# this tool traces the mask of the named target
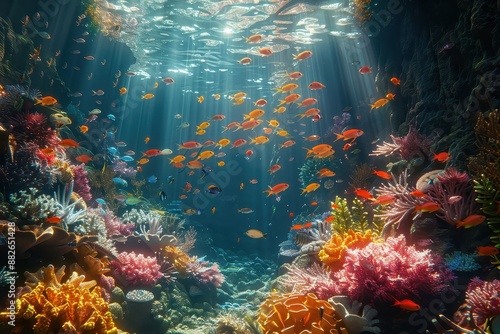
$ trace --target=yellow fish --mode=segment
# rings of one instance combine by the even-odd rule
[[[204,96],[199,96],[197,99],[198,103],[202,103],[204,100]]]

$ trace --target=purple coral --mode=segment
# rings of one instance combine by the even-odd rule
[[[133,286],[153,286],[163,275],[160,271],[160,267],[155,257],[147,257],[142,254],[137,254],[134,252],[126,253],[128,252],[122,252],[117,255],[118,261],[111,261],[111,268],[113,273],[120,276]]]
[[[364,304],[369,304],[377,308],[382,309],[396,300],[411,299],[418,303],[451,288],[449,283],[453,278],[452,270],[448,269],[439,255],[431,255],[428,250],[422,251],[416,250],[414,246],[407,245],[403,235],[396,238],[389,238],[383,243],[372,243],[362,249],[348,249],[343,269],[333,274],[339,285],[339,294],[347,294],[351,299],[360,301]]]
[[[398,153],[402,159],[410,161],[412,159],[420,157],[427,159],[430,154],[430,147],[433,142],[431,138],[420,135],[414,127],[410,127],[408,134],[404,137],[396,137],[392,135],[390,136],[392,143],[384,141],[382,145],[377,145],[377,149],[369,155],[377,156],[381,155],[388,156]]]
[[[341,118],[337,115],[333,117],[333,125],[328,131],[328,135],[335,136],[336,133],[342,133],[342,131],[348,124],[350,122],[351,116],[349,113],[343,112]]]
[[[87,202],[92,198],[91,189],[89,185],[88,174],[85,168],[85,164],[81,163],[83,164],[78,165],[74,165],[71,167],[73,171],[74,175],[74,190],[81,198]]]
[[[92,213],[101,217],[104,221],[108,237],[115,235],[122,235],[126,236],[132,234],[135,228],[135,223],[125,223],[115,216],[113,211],[107,208],[103,212],[99,209],[87,209]]]
[[[476,277],[470,281],[466,291],[466,304],[468,305],[473,316],[476,324],[481,325],[489,318],[496,315],[500,315],[500,298],[499,294],[500,288],[500,280],[484,281]]]
[[[132,179],[135,178],[136,174],[137,174],[137,170],[133,168],[128,166],[127,163],[117,158],[113,160],[113,163],[112,168],[114,172],[118,173],[118,176]]]
[[[435,215],[450,224],[454,225],[459,221],[478,211],[478,207],[475,200],[476,196],[470,178],[466,172],[460,172],[453,168],[447,168],[442,175],[437,175],[438,182],[434,182],[427,193],[433,201],[439,203],[442,209]],[[457,201],[451,201],[452,197],[461,198]]]

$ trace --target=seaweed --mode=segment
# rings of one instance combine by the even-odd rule
[[[490,237],[491,240],[497,248],[500,247],[500,191],[494,187],[492,181],[483,174],[478,180],[474,179],[474,189],[477,195],[476,200],[481,206],[481,210],[487,218],[486,219],[488,225],[493,232],[494,235]]]
[[[337,233],[341,234],[345,233],[349,230],[364,232],[371,230],[379,236],[382,229],[383,223],[379,221],[371,221],[369,218],[369,214],[366,209],[365,203],[356,198],[350,203],[344,198],[337,196],[334,202],[330,202],[333,208],[332,214],[335,218],[331,225],[332,230]]]

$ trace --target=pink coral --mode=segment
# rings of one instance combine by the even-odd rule
[[[500,280],[484,281],[476,277],[477,278],[472,279],[467,288],[466,293],[466,303],[470,308],[476,324],[481,325],[489,318],[496,315],[500,315],[500,298],[499,294],[500,288]]]
[[[195,260],[188,263],[187,271],[193,278],[201,284],[207,286],[220,287],[224,281],[224,277],[216,263],[209,267],[208,265],[208,261],[200,261],[195,258]]]
[[[74,190],[82,199],[86,201],[90,201],[92,197],[91,193],[91,189],[89,185],[88,174],[85,168],[85,164],[81,163],[83,164],[71,166],[74,176]]]
[[[135,223],[125,223],[115,216],[113,211],[107,208],[103,212],[99,209],[95,209],[91,208],[88,211],[102,218],[104,221],[108,237],[115,235],[122,235],[127,236],[133,233],[133,231],[135,228]]]
[[[111,264],[112,272],[116,275],[120,276],[133,286],[153,286],[163,275],[160,271],[160,267],[155,257],[147,257],[142,254],[137,254],[134,252],[126,253],[128,252],[123,252],[117,255],[118,261],[112,261]]]
[[[431,255],[428,250],[422,251],[416,250],[414,246],[406,245],[406,238],[402,235],[396,238],[389,238],[383,243],[372,243],[362,249],[353,249],[348,251],[343,269],[333,274],[339,285],[339,294],[347,294],[351,299],[360,301],[364,304],[369,304],[381,309],[394,302],[394,298],[399,299],[411,299],[417,302],[421,302],[446,290],[450,289],[449,283],[453,278],[452,271],[445,266],[441,257],[437,255]]]
[[[14,126],[13,133],[18,143],[25,143],[23,144],[31,143],[35,144],[38,148],[42,149],[48,147],[55,147],[59,141],[55,130],[51,128],[48,120],[45,115],[37,113],[19,113],[12,119],[12,123]]]
[[[136,169],[128,166],[127,163],[117,158],[113,160],[113,163],[112,168],[114,172],[118,173],[118,176],[132,179],[136,177],[137,171]]]

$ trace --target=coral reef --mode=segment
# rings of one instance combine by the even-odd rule
[[[289,332],[298,333],[305,331],[309,331],[312,333],[347,333],[345,326],[336,313],[332,305],[326,301],[318,299],[314,294],[310,293],[306,295],[291,293],[279,296],[271,294],[261,306],[258,319],[264,334]],[[317,312],[321,309],[323,311]]]
[[[403,160],[411,161],[413,159],[420,158],[427,160],[430,154],[430,148],[432,143],[432,139],[419,134],[416,128],[410,126],[407,135],[404,137],[398,137],[391,135],[390,136],[392,143],[386,142],[384,140],[383,144],[379,144],[375,150],[369,155],[374,156],[392,156],[396,154]]]
[[[477,196],[476,200],[481,207],[481,211],[487,218],[487,223],[493,233],[493,234],[490,238],[494,244],[500,244],[500,192],[494,187],[492,183],[485,175],[482,175],[478,178],[473,180],[475,192]]]
[[[163,275],[160,271],[160,267],[155,257],[147,257],[142,254],[137,254],[133,251],[128,253],[126,252],[119,253],[117,256],[117,261],[111,261],[111,268],[114,275],[118,275],[122,277],[130,284],[134,286],[153,286]]]
[[[447,254],[444,258],[446,264],[452,271],[457,272],[462,272],[475,271],[480,269],[482,266],[475,261],[475,254],[466,254],[459,251],[456,251],[451,254]]]
[[[476,137],[476,144],[479,149],[479,153],[475,156],[469,158],[469,164],[468,166],[472,174],[477,178],[483,175],[488,178],[496,189],[500,189],[500,113],[498,109],[495,110],[490,112],[480,113],[479,112],[476,124],[474,128]]]
[[[478,326],[482,326],[486,321],[489,318],[500,314],[500,297],[498,293],[500,290],[500,280],[484,281],[476,277],[470,281],[466,291],[466,299],[465,301],[466,305],[470,306],[470,310],[475,322]]]
[[[333,157],[328,157],[323,159],[307,159],[304,163],[299,169],[299,178],[301,182],[302,187],[305,188],[309,184],[317,180],[318,171],[324,168],[327,168],[331,170],[336,170],[336,165],[335,161]]]
[[[363,232],[356,232],[352,230],[348,230],[342,234],[335,234],[323,245],[322,249],[319,253],[319,257],[322,263],[326,264],[333,272],[342,269],[344,262],[347,249],[362,249],[374,240],[375,237],[370,229]]]
[[[449,283],[453,277],[451,270],[445,267],[443,260],[437,255],[431,255],[429,251],[417,251],[414,246],[407,245],[403,235],[396,238],[389,238],[383,243],[372,243],[362,249],[349,249],[342,270],[332,273],[338,283],[338,294],[347,294],[351,299],[360,301],[365,304],[369,304],[379,309],[386,308],[387,304],[392,304],[395,298],[399,300],[406,299],[421,301],[450,289]]]
[[[85,168],[85,164],[81,163],[83,164],[77,165],[72,165],[71,168],[73,172],[74,178],[74,191],[86,202],[92,200],[91,189],[89,185],[88,174]]]
[[[379,320],[374,318],[377,316],[378,312],[370,306],[362,304],[356,301],[352,301],[346,296],[334,296],[328,300],[333,306],[338,316],[341,317],[349,334],[358,334],[366,332],[377,334],[382,331],[375,325],[379,323]]]
[[[352,200],[352,205],[349,209],[349,204],[346,198],[342,198],[336,195],[334,202],[331,202],[332,209],[331,213],[335,219],[331,223],[331,230],[340,234],[346,233],[350,230],[362,232],[366,232],[367,230],[371,230],[376,234],[380,234],[381,228],[380,222],[376,220],[369,221],[368,214],[365,210],[365,204],[356,198]]]

